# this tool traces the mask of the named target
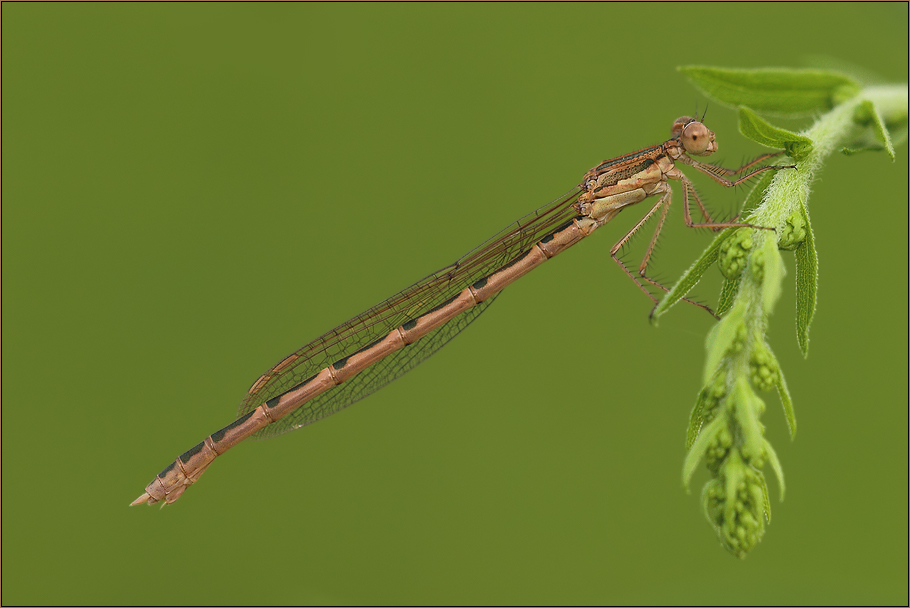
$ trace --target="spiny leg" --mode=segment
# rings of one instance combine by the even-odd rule
[[[659,288],[665,292],[669,293],[670,289],[651,277],[647,276],[646,271],[652,254],[657,242],[659,234],[663,226],[669,210],[670,204],[670,195],[668,191],[667,197],[668,199],[663,209],[659,218],[657,226],[638,270],[639,275],[642,279]],[[690,299],[683,297],[682,300],[706,311],[718,320],[719,318],[710,307]],[[656,308],[658,301],[654,299]]]
[[[668,213],[672,195],[669,185],[664,182],[663,186],[665,193],[649,210],[636,225],[611,248],[610,254],[613,259],[635,283],[654,303],[656,308],[659,300],[647,290],[616,254],[662,205],[664,206],[654,233],[649,244],[638,272],[641,278],[666,292],[671,290],[645,274],[647,266]],[[683,300],[704,310],[716,318],[718,318],[710,308],[705,305],[684,297]]]
[[[671,193],[668,188],[663,195],[637,223],[611,248],[610,253],[611,257],[648,297],[656,303],[657,299],[644,287],[616,254],[628,241],[646,222],[660,206],[670,201]]]
[[[747,169],[767,159],[782,155],[786,151],[780,151],[773,153],[768,153],[761,155],[737,169],[728,169],[721,166],[708,163],[698,163],[711,169],[715,174],[728,176],[737,175]]]
[[[703,173],[707,175],[717,182],[726,187],[734,187],[750,179],[756,175],[768,170],[776,169],[795,168],[795,165],[778,166],[770,165],[761,167],[750,172],[736,180],[731,181],[722,175],[734,175],[764,159],[774,156],[781,153],[775,154],[765,155],[736,170],[725,169],[725,168],[697,161],[685,155],[681,155],[678,160],[693,167]]]
[[[688,194],[687,189],[690,188],[696,203],[707,224],[716,224],[696,193],[692,183],[686,178],[683,175],[680,179],[683,185],[684,195],[684,217],[687,226],[692,227],[696,225],[692,224],[690,211]],[[713,228],[715,231],[721,228]]]
[[[741,227],[745,227],[759,229],[773,230],[773,228],[764,227],[746,223],[736,222],[735,220],[730,222],[714,222],[711,218],[699,197],[691,181],[681,174],[680,179],[683,185],[684,205],[684,217],[686,226],[692,228],[708,228],[714,231],[718,231],[726,228]],[[693,223],[690,211],[690,193],[707,221],[704,223]]]
[[[652,283],[654,282],[644,274],[657,242],[661,230],[664,224],[670,208],[671,196],[670,192],[666,192],[667,201],[662,210],[653,234],[638,270],[640,276]]]

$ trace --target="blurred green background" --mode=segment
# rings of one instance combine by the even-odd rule
[[[774,519],[762,544],[743,562],[725,553],[700,511],[701,470],[690,495],[680,485],[686,425],[700,382],[710,316],[690,306],[677,306],[655,329],[647,321],[650,303],[609,259],[608,249],[640,215],[638,208],[510,288],[476,324],[418,370],[350,409],[295,434],[236,447],[173,507],[126,507],[175,456],[230,421],[245,391],[260,373],[297,347],[463,254],[518,217],[562,194],[595,162],[667,139],[672,121],[707,101],[674,70],[677,65],[802,66],[808,56],[831,56],[900,83],[907,78],[907,4],[500,4],[398,5],[4,4],[2,18],[3,151],[2,214],[2,600],[4,604],[405,604],[438,603],[903,604],[907,603],[907,244],[908,158],[905,144],[892,164],[884,154],[831,157],[809,200],[820,258],[819,304],[808,361],[795,343],[792,253],[784,296],[771,322],[771,338],[795,399],[800,435],[791,443],[776,396],[767,395],[766,430],[784,465],[789,490],[782,504],[773,479]],[[684,229],[679,191],[655,264],[658,275],[671,282],[710,242],[710,234]],[[712,104],[706,120],[721,142],[717,160],[732,165],[766,150],[738,135],[735,111]],[[698,181],[706,203],[721,214],[733,214],[746,194]],[[714,276],[695,293],[713,303],[720,281]]]

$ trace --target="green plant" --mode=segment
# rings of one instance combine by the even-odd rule
[[[769,317],[780,293],[785,267],[780,251],[793,251],[796,263],[797,339],[804,356],[808,354],[810,324],[816,307],[817,259],[808,209],[810,186],[826,157],[838,149],[849,155],[865,150],[885,150],[894,160],[894,146],[907,138],[908,112],[908,85],[864,87],[845,75],[828,71],[784,69],[735,70],[705,67],[684,67],[679,69],[711,99],[739,108],[740,129],[744,136],[770,147],[783,148],[797,168],[765,173],[753,188],[744,208],[744,221],[773,230],[739,228],[722,231],[694,265],[680,279],[653,312],[655,320],[681,299],[716,262],[724,278],[718,309],[721,320],[707,336],[707,355],[703,383],[690,419],[683,479],[686,486],[703,456],[712,477],[703,490],[703,508],[724,546],[735,555],[743,558],[763,536],[765,518],[770,522],[770,499],[762,468],[769,462],[784,494],[784,472],[759,420],[766,406],[758,392],[776,389],[782,403],[792,438],[796,431],[796,420],[785,377],[766,339]],[[813,125],[799,134],[768,124],[757,113],[780,116],[818,116]]]

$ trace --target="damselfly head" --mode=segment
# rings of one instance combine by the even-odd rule
[[[715,141],[715,134],[701,122],[695,118],[689,117],[680,117],[675,121],[671,132],[674,139],[677,139],[687,153],[699,156],[706,156],[711,154],[717,150],[717,145]]]

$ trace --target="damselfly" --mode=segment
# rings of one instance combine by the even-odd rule
[[[537,266],[585,238],[627,207],[657,195],[658,199],[647,212],[609,251],[626,274],[656,303],[657,299],[644,287],[643,281],[666,291],[665,287],[646,275],[647,266],[671,202],[670,178],[682,182],[686,226],[719,229],[751,225],[737,222],[713,222],[690,181],[675,165],[676,161],[692,166],[726,187],[736,186],[763,171],[786,167],[762,166],[733,181],[726,177],[736,175],[777,154],[765,154],[735,171],[700,162],[687,155],[706,156],[718,150],[714,134],[697,118],[681,117],[674,122],[669,141],[599,163],[585,174],[582,183],[558,199],[515,222],[453,264],[425,278],[320,337],[280,361],[253,384],[240,407],[239,418],[178,457],[153,480],[132,504],[174,503],[191,484],[195,483],[215,458],[249,436],[270,437],[311,424],[350,405],[406,373],[441,348],[488,308],[502,289]],[[617,256],[617,252],[659,210],[657,225],[636,276]],[[690,203],[693,199],[705,221],[700,223],[692,222]],[[705,305],[690,302],[711,312]]]

